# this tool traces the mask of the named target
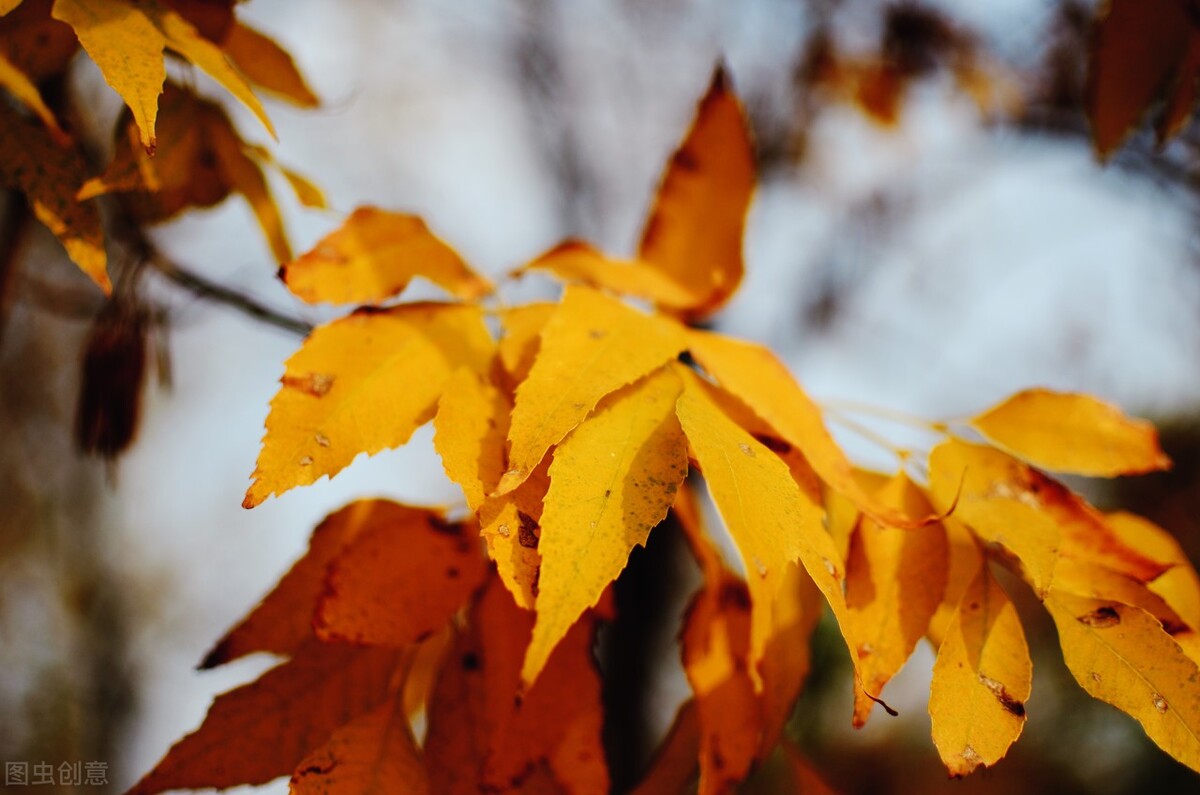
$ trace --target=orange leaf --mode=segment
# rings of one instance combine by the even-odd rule
[[[610,258],[582,241],[570,240],[562,243],[521,268],[518,273],[533,270],[546,271],[567,282],[581,282],[590,286],[648,300],[661,307],[674,308],[688,308],[696,303],[696,296],[665,274],[642,262],[626,262]]]
[[[689,784],[694,784],[697,769],[700,737],[698,710],[694,699],[686,702],[680,707],[666,736],[659,745],[647,772],[632,791],[630,795],[657,795],[661,793],[677,793],[686,791]]]
[[[290,795],[425,795],[430,791],[420,752],[417,746],[400,697],[394,697],[382,706],[337,729],[325,744],[316,749],[301,761],[290,781]]]
[[[460,368],[449,380],[439,401],[434,423],[435,432],[434,443],[448,477],[462,487],[467,503],[473,511],[479,511],[486,497],[496,486],[505,469],[505,446],[511,406],[510,398],[469,368]]]
[[[1159,448],[1157,431],[1150,422],[1128,418],[1116,407],[1087,395],[1055,392],[1043,389],[1030,389],[1014,395],[969,421],[975,428],[1002,449],[1036,466],[1055,471],[1102,477],[1137,474],[1168,468],[1171,463]]]
[[[374,708],[388,696],[387,688],[399,662],[400,654],[389,650],[362,649],[313,641],[300,648],[292,659],[270,670],[256,681],[216,697],[201,727],[175,744],[157,766],[130,790],[128,795],[148,795],[174,789],[224,788],[242,784],[264,784],[280,776],[289,775],[310,751],[322,744],[338,726]]]
[[[422,219],[414,215],[387,211],[372,207],[360,207],[336,230],[325,237],[310,251],[281,269],[280,276],[293,294],[310,303],[379,303],[400,294],[414,277],[420,276],[438,285],[457,297],[469,300],[478,299],[492,290],[493,285],[470,269],[454,250],[430,231]]]
[[[507,493],[525,480],[549,450],[578,425],[604,396],[650,372],[677,356],[685,346],[684,329],[672,321],[635,310],[587,287],[568,286],[559,307],[542,331],[540,350],[527,378],[518,386],[509,434],[509,467],[497,490]]]
[[[1044,602],[1058,629],[1060,645],[1068,668],[1079,683],[1089,694],[1126,712],[1138,721],[1152,740],[1171,756],[1196,771],[1200,771],[1200,693],[1196,686],[1200,671],[1152,616],[1135,607],[1051,591]]]
[[[523,682],[534,682],[556,644],[586,609],[596,605],[605,589],[621,573],[634,546],[644,546],[651,530],[665,517],[687,472],[687,446],[674,411],[681,385],[672,371],[662,368],[651,375],[606,397],[590,417],[582,422],[555,450],[542,517],[539,550],[542,558],[536,622],[522,672]]]
[[[319,100],[309,87],[297,68],[290,54],[271,38],[240,22],[235,22],[222,44],[222,49],[243,75],[252,83],[300,107],[310,108],[320,105]]]
[[[377,525],[393,525],[419,510],[384,500],[360,500],[346,506],[325,518],[313,532],[307,553],[293,565],[272,591],[207,654],[200,668],[212,668],[250,653],[262,651],[288,656],[313,636],[312,617],[323,588],[328,568],[365,529]]]
[[[337,473],[362,452],[369,454],[404,444],[415,429],[431,418],[445,383],[460,365],[484,372],[495,348],[477,307],[423,302],[382,310],[362,310],[315,330],[287,363],[280,392],[273,398],[258,463],[244,505],[251,508],[273,494]]]
[[[952,776],[966,776],[981,765],[989,767],[1002,758],[1021,733],[1026,717],[1025,703],[1031,694],[1032,663],[1018,615],[1007,595],[984,565],[964,593],[947,627],[934,665],[929,704],[934,742],[943,761]]]
[[[489,556],[496,562],[499,577],[520,608],[534,610],[540,577],[541,556],[538,550],[540,539],[540,520],[543,510],[543,501],[549,487],[549,467],[553,459],[548,455],[531,476],[512,492],[487,498],[479,510],[481,533],[487,544]]]
[[[694,331],[689,334],[688,347],[704,369],[719,382],[722,387],[737,397],[802,453],[820,478],[836,490],[850,498],[861,510],[894,527],[916,527],[938,520],[938,515],[908,517],[877,500],[857,479],[853,467],[827,430],[818,407],[794,380],[784,365],[765,348],[711,333]]]
[[[689,291],[693,297],[686,309],[691,316],[707,315],[725,303],[740,284],[744,270],[742,250],[745,219],[756,181],[754,153],[742,108],[723,70],[717,70],[708,91],[699,106],[691,128],[663,176],[639,246],[639,259],[651,265],[670,281]]]
[[[852,538],[846,565],[846,599],[851,633],[858,646],[860,684],[855,689],[854,726],[864,726],[884,686],[904,665],[919,640],[925,635],[931,619],[943,596],[948,572],[948,547],[945,530],[938,524],[908,530],[883,526],[869,518],[863,518]],[[886,485],[880,496],[908,515],[920,515],[931,510],[922,491],[901,473]]]
[[[402,646],[427,638],[449,621],[483,580],[487,572],[473,525],[449,524],[434,513],[386,503],[388,512],[375,518],[328,567],[324,591],[312,620],[315,631],[320,639],[348,641],[359,644]]]
[[[607,793],[609,784],[600,738],[601,722],[600,683],[591,655],[594,620],[579,621],[552,655],[542,678],[518,698],[521,660],[532,629],[533,614],[518,608],[498,581],[494,578],[472,611],[469,630],[461,634],[444,667],[429,708],[429,728],[424,747],[433,791],[449,793],[514,792],[539,775],[552,777],[564,790],[574,793]]]
[[[1149,590],[1163,598],[1192,631],[1200,630],[1200,580],[1194,567],[1179,543],[1170,533],[1146,519],[1129,513],[1115,513],[1107,516],[1107,523],[1123,541],[1172,566],[1162,574],[1148,583]]]

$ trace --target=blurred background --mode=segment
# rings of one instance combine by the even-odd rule
[[[1175,532],[1195,561],[1200,554],[1200,260],[1195,234],[1199,133],[1186,134],[1162,150],[1140,134],[1103,166],[1092,153],[1082,103],[1093,3],[1070,0],[871,2],[864,0],[355,0],[252,0],[238,14],[290,50],[324,105],[308,112],[271,102],[279,158],[326,189],[333,211],[303,210],[274,182],[296,250],[302,252],[361,203],[420,214],[477,269],[497,277],[569,236],[581,236],[616,254],[631,255],[662,167],[685,131],[717,63],[724,62],[747,109],[758,147],[760,186],[749,218],[745,286],[714,325],[780,351],[809,392],[823,401],[859,401],[935,418],[964,417],[1028,385],[1092,392],[1160,424],[1174,471],[1112,484],[1073,482],[1102,507],[1138,510]],[[145,289],[163,318],[149,333],[153,361],[133,447],[111,464],[77,454],[72,441],[82,350],[101,298],[41,230],[22,243],[20,276],[10,285],[0,350],[0,759],[103,759],[112,793],[123,791],[200,721],[213,695],[250,679],[272,662],[260,657],[201,674],[194,668],[214,641],[266,591],[299,554],[318,519],[358,495],[454,505],[462,498],[441,472],[426,428],[405,448],[358,461],[338,478],[289,493],[247,513],[240,506],[283,361],[299,343],[297,334],[152,275]],[[811,680],[790,729],[825,780],[844,792],[1196,792],[1197,778],[1156,749],[1131,719],[1082,695],[1061,663],[1053,628],[1029,593],[1014,585],[1034,648],[1035,682],[1025,734],[998,768],[949,782],[930,740],[926,701],[933,651],[924,643],[884,695],[899,717],[876,713],[862,732],[850,729],[851,677],[834,629],[821,625]],[[330,318],[290,297],[244,200],[236,198],[156,228],[153,242],[172,259],[287,316],[314,323]],[[615,707],[623,722],[609,732],[655,740],[687,693],[672,642],[691,577],[667,528],[632,560],[626,594],[657,593],[665,607],[607,640],[652,649],[661,660],[647,686]],[[96,139],[107,141],[121,103],[82,57],[70,87],[94,113]],[[858,437],[844,436],[846,446],[868,466],[890,463]],[[228,108],[247,139],[270,143],[241,107]],[[515,298],[553,290],[532,278],[508,289]],[[628,784],[638,773],[636,754],[613,777]],[[905,443],[903,426],[878,429]],[[178,71],[206,91],[205,77]]]

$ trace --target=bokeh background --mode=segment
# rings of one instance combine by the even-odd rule
[[[1027,385],[1089,391],[1161,424],[1174,471],[1115,484],[1075,482],[1102,507],[1130,506],[1172,529],[1195,560],[1200,552],[1200,260],[1196,245],[1198,135],[1158,148],[1140,134],[1106,165],[1093,156],[1081,108],[1092,3],[1069,0],[870,2],[863,0],[354,0],[252,0],[238,13],[290,49],[325,104],[313,112],[271,103],[280,160],[308,174],[329,193],[332,213],[303,210],[276,184],[297,250],[304,250],[360,203],[419,213],[477,269],[498,277],[568,236],[582,236],[616,254],[631,254],[662,166],[685,130],[717,63],[724,62],[747,108],[758,146],[760,185],[749,219],[745,287],[714,324],[779,350],[811,393],[824,401],[859,401],[940,419],[966,416]],[[20,275],[10,287],[0,352],[0,760],[105,760],[113,793],[122,791],[200,721],[213,695],[248,680],[272,663],[260,657],[201,674],[193,670],[213,641],[257,600],[301,552],[319,518],[357,495],[453,505],[462,498],[441,473],[427,428],[403,449],[360,460],[340,476],[245,511],[240,507],[270,398],[298,337],[152,276],[146,290],[166,320],[150,337],[159,363],[143,394],[138,438],[112,465],[78,456],[71,441],[82,346],[100,299],[46,234],[24,242]],[[933,651],[924,643],[884,695],[900,716],[875,712],[866,730],[852,731],[849,664],[828,625],[820,630],[813,675],[790,729],[826,781],[845,792],[1183,792],[1200,790],[1200,780],[1153,747],[1132,720],[1081,695],[1060,661],[1053,628],[1029,594],[1014,584],[1035,650],[1035,681],[1025,736],[996,769],[948,782],[930,739],[926,701]],[[673,656],[677,619],[693,578],[669,527],[632,560],[624,599],[651,595],[664,605],[605,641],[646,650],[655,663],[645,686],[617,698],[610,737],[652,739],[664,730],[687,689]],[[173,260],[292,316],[316,323],[327,317],[288,296],[246,204],[238,197],[155,230],[154,240]],[[82,57],[70,89],[96,113],[88,122],[104,141],[121,105]],[[861,462],[883,467],[880,451],[834,427]],[[551,291],[551,284],[533,279],[506,288],[513,297]],[[248,140],[264,135],[241,108],[230,107]],[[874,426],[901,443],[914,442],[903,425]],[[641,758],[633,753],[613,776],[629,782]],[[209,90],[203,75],[175,72]]]

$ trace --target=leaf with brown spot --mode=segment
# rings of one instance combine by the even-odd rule
[[[858,647],[860,681],[856,683],[853,723],[856,728],[865,724],[886,683],[902,668],[918,642],[926,633],[931,619],[943,596],[948,574],[948,545],[945,531],[939,523],[914,529],[888,528],[865,516],[858,524],[852,539],[846,564],[846,602],[848,607],[849,629]],[[885,485],[878,496],[906,515],[920,515],[932,512],[926,497],[906,475],[899,474]]]
[[[1189,627],[1170,605],[1150,587],[1130,577],[1097,564],[1064,557],[1059,560],[1055,571],[1054,590],[1095,599],[1116,601],[1139,608],[1149,613],[1162,623],[1167,631],[1172,634],[1185,630]]]
[[[991,766],[1001,759],[1019,736],[1025,723],[1025,704],[1031,693],[1032,662],[1019,617],[1007,595],[984,565],[964,593],[947,627],[934,665],[929,704],[933,739],[943,762],[953,777],[966,776],[980,766]]]
[[[274,137],[274,130],[261,105],[244,79],[214,44],[199,35],[195,27],[168,6],[151,0],[54,0],[53,16],[73,27],[81,44],[99,68],[106,80],[129,106],[140,131],[142,143],[149,152],[155,150],[157,106],[165,78],[164,49],[168,48],[180,54],[220,83],[252,111]]]
[[[606,794],[609,784],[600,737],[601,723],[600,681],[591,654],[595,621],[580,620],[554,652],[542,678],[519,697],[520,667],[533,625],[533,614],[517,607],[504,587],[494,577],[472,610],[468,629],[461,633],[444,666],[429,707],[429,728],[425,743],[425,755],[433,791],[449,793],[515,792],[539,777],[551,776],[565,792]]]
[[[270,37],[238,21],[233,24],[221,44],[223,51],[248,81],[274,95],[300,107],[309,108],[317,107],[320,102],[299,71],[291,55]]]
[[[128,795],[147,795],[177,789],[225,788],[243,784],[264,784],[280,776],[289,775],[309,752],[321,745],[340,726],[374,708],[388,697],[388,686],[400,661],[400,654],[392,650],[362,649],[313,641],[298,649],[293,658],[262,675],[257,681],[216,697],[201,727],[175,744],[157,766],[130,790]]]
[[[86,164],[81,152],[74,147],[62,148],[46,135],[42,127],[26,121],[4,103],[0,103],[0,183],[23,192],[36,217],[59,239],[72,261],[106,293],[111,291],[100,216],[95,203],[75,201],[75,196],[86,175]]]
[[[1143,550],[1156,559],[1171,564],[1171,568],[1147,584],[1149,590],[1161,597],[1178,615],[1191,630],[1200,630],[1200,577],[1178,541],[1166,530],[1142,517],[1127,513],[1120,512],[1107,515],[1107,523],[1125,543]]]
[[[479,299],[493,289],[490,283],[471,269],[451,247],[430,231],[424,221],[417,216],[370,207],[359,207],[337,229],[319,241],[313,249],[281,269],[281,278],[293,293],[309,303],[379,303],[400,294],[414,277],[423,277],[455,296],[467,300]]]
[[[651,530],[665,517],[688,470],[687,444],[675,415],[675,406],[681,387],[678,377],[669,369],[662,369],[604,398],[593,413],[557,446],[549,471],[550,485],[545,498],[538,549],[542,558],[536,622],[522,672],[523,682],[534,682],[554,647],[586,609],[595,606],[604,590],[624,569],[633,547],[644,546]]]
[[[540,349],[527,378],[518,385],[509,433],[509,467],[497,490],[508,492],[525,480],[552,446],[558,443],[592,411],[601,398],[647,374],[678,355],[686,346],[684,327],[662,316],[648,315],[584,286],[568,286],[558,308],[542,331]]]
[[[1044,389],[1029,389],[1016,394],[970,420],[970,424],[1001,449],[1036,466],[1049,470],[1101,477],[1138,474],[1169,468],[1170,462],[1159,446],[1157,431],[1151,423],[1127,417],[1116,407],[1088,395],[1056,392]]]
[[[362,532],[375,525],[391,526],[425,514],[424,510],[384,500],[358,500],[327,516],[313,531],[306,554],[297,561],[267,596],[216,644],[199,666],[203,669],[212,668],[250,653],[261,651],[284,655],[291,655],[307,640],[313,637],[312,616],[322,592],[328,568]]]
[[[548,471],[553,459],[548,455],[531,476],[515,490],[506,494],[488,497],[478,511],[482,535],[487,544],[488,554],[496,564],[499,577],[520,608],[534,610],[539,586],[541,558],[538,548],[539,521],[543,510],[543,502],[550,483]]]
[[[740,284],[744,269],[742,249],[745,221],[756,182],[756,169],[753,147],[744,113],[723,69],[718,69],[698,108],[690,130],[665,170],[639,245],[639,258],[671,281],[692,293],[689,303],[678,308],[691,318],[707,315],[724,305]]]
[[[362,452],[369,454],[404,444],[416,428],[431,419],[445,383],[460,366],[484,373],[495,349],[478,307],[462,305],[422,303],[375,311],[360,311],[316,329],[286,364],[283,387],[272,400],[263,445],[244,505],[251,508],[271,495],[336,474]],[[311,390],[288,385],[315,379],[329,385],[322,395],[314,395]]]
[[[1118,708],[1135,718],[1154,742],[1174,758],[1196,771],[1200,770],[1200,672],[1195,661],[1189,659],[1154,617],[1135,607],[1050,591],[1044,603],[1059,631],[1059,641],[1067,667],[1078,682],[1089,694]]]
[[[313,616],[313,626],[319,639],[402,647],[430,636],[452,617],[484,579],[486,568],[473,525],[448,524],[438,515],[428,511],[392,509],[363,529],[328,567],[324,590]]]

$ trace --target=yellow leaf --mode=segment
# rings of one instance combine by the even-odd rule
[[[1102,477],[1137,474],[1169,468],[1170,461],[1159,447],[1157,431],[1151,423],[1126,417],[1118,408],[1088,395],[1053,392],[1042,388],[1020,392],[971,420],[973,426],[1002,449],[1038,467],[1055,471]]]
[[[1055,572],[1054,589],[1060,592],[1097,599],[1114,601],[1140,608],[1156,618],[1170,634],[1174,634],[1186,630],[1187,625],[1165,600],[1145,584],[1125,575],[1094,563],[1063,557],[1058,562]]]
[[[469,268],[452,248],[431,232],[418,216],[361,206],[340,227],[325,237],[309,252],[282,268],[281,277],[293,293],[309,303],[379,303],[402,292],[413,277],[422,276],[462,299],[477,299],[491,291],[492,285]]]
[[[385,704],[339,728],[319,747],[312,751],[300,762],[291,778],[289,792],[294,795],[424,795],[430,791],[428,779],[400,697],[394,697]]]
[[[538,550],[541,518],[544,497],[549,487],[549,467],[553,458],[548,456],[528,479],[513,491],[502,495],[489,496],[479,510],[481,533],[487,544],[489,556],[496,562],[499,577],[519,607],[528,610],[534,610],[540,576],[541,556]]]
[[[843,575],[836,547],[822,525],[822,509],[805,498],[782,461],[740,427],[733,423],[708,396],[704,384],[686,368],[675,366],[685,384],[676,408],[691,450],[730,533],[743,558],[753,606],[751,631],[750,662],[752,676],[759,682],[758,662],[762,659],[771,628],[771,606],[779,590],[788,564],[799,559],[831,606],[845,635],[848,631],[848,617],[842,589]]]
[[[291,55],[270,37],[239,22],[235,22],[222,44],[222,48],[231,61],[250,82],[300,107],[310,108],[320,105],[319,100],[309,87],[297,68]]]
[[[328,209],[328,202],[321,188],[304,175],[273,160],[276,167],[288,182],[298,200],[306,207],[316,209]]]
[[[951,620],[965,591],[976,578],[980,569],[984,564],[983,555],[976,540],[962,523],[951,516],[945,518],[941,523],[946,533],[948,544],[948,557],[946,587],[942,600],[930,621],[927,635],[935,649],[941,645]]]
[[[431,418],[444,384],[458,367],[467,366],[481,373],[487,367],[494,347],[479,309],[471,306],[423,303],[382,310],[361,310],[316,330],[287,362],[281,390],[271,402],[263,445],[244,505],[251,508],[270,496],[338,472],[361,453],[370,454],[405,443],[415,429]]]
[[[292,252],[284,228],[282,216],[271,193],[261,168],[245,151],[245,146],[225,116],[225,124],[216,123],[209,127],[209,142],[217,158],[219,168],[227,185],[232,189],[243,195],[249,204],[271,248],[276,261],[282,263],[292,260]]]
[[[510,399],[486,379],[468,368],[460,368],[449,380],[439,401],[434,423],[435,432],[434,443],[448,477],[462,487],[468,506],[474,511],[479,511],[484,499],[496,486],[505,468],[505,445],[511,405]]]
[[[158,98],[165,78],[164,47],[174,50],[218,81],[253,112],[274,137],[274,130],[260,103],[242,77],[216,46],[201,36],[192,25],[171,9],[153,0],[55,0],[53,16],[71,25],[84,48],[99,67],[106,80],[129,106],[140,130],[143,144],[149,151],[156,147],[155,124]]]
[[[689,334],[688,347],[703,368],[727,390],[744,402],[759,417],[780,433],[789,444],[799,449],[820,478],[834,489],[850,498],[860,509],[890,526],[915,527],[937,520],[939,516],[908,517],[877,500],[857,479],[854,468],[826,429],[819,409],[792,377],[785,366],[765,348],[712,333],[694,331]]]
[[[989,767],[1002,758],[1021,733],[1026,719],[1025,703],[1031,694],[1032,663],[1019,617],[1007,595],[984,565],[965,591],[948,625],[935,662],[930,690],[929,711],[932,721],[932,736],[942,760],[953,777],[966,776],[981,765]]]
[[[758,759],[764,759],[779,741],[807,679],[811,664],[811,638],[824,609],[822,596],[812,580],[800,565],[792,564],[786,568],[781,586],[772,605],[772,629],[759,666],[763,683],[761,698],[762,726],[759,741]]]
[[[519,272],[534,270],[546,271],[565,281],[584,283],[594,287],[649,300],[662,307],[685,308],[695,303],[695,296],[663,273],[640,262],[625,262],[609,258],[583,241],[570,240],[563,243],[524,266]]]
[[[539,351],[527,378],[518,386],[509,434],[509,468],[497,489],[504,493],[518,486],[540,462],[548,450],[579,424],[605,395],[640,378],[676,356],[686,347],[684,329],[673,321],[637,311],[588,287],[568,286],[559,307],[543,329]]]
[[[953,517],[966,525],[987,544],[1001,547],[1019,559],[1036,589],[1042,594],[1051,586],[1058,557],[1061,532],[1057,523],[1043,511],[1037,497],[1022,482],[1023,465],[1006,455],[981,446],[969,444],[952,439],[940,444],[931,452],[929,460],[930,495],[935,506],[946,511],[954,504]]]
[[[948,547],[945,530],[939,523],[914,529],[891,528],[865,517],[859,523],[851,541],[846,566],[846,599],[851,633],[857,645],[861,683],[855,688],[854,727],[864,726],[885,684],[902,668],[919,640],[925,635],[931,619],[943,596],[948,574]],[[879,496],[911,516],[931,512],[925,496],[905,475],[899,474],[885,486]]]
[[[1193,770],[1200,771],[1200,671],[1152,616],[1135,607],[1051,591],[1044,602],[1056,625],[1065,662],[1074,677],[1089,694],[1118,708],[1135,718],[1159,747]]]
[[[596,605],[606,587],[621,573],[634,546],[644,546],[652,528],[665,517],[688,470],[687,446],[674,409],[681,388],[678,377],[668,369],[661,370],[608,396],[555,450],[541,521],[541,534],[538,547],[542,560],[535,627],[522,672],[523,682],[534,682],[553,649],[586,608]]]
[[[498,343],[498,354],[509,384],[514,388],[527,377],[539,350],[542,330],[558,308],[556,304],[545,302],[536,302],[503,310],[497,314],[504,332]]]
[[[688,290],[694,296],[686,308],[691,316],[705,315],[722,306],[739,286],[744,270],[742,250],[745,219],[756,181],[754,153],[742,108],[723,71],[719,70],[701,103],[691,129],[664,173],[654,205],[642,234],[638,257],[670,280]]]
[[[1120,512],[1107,515],[1108,523],[1122,540],[1155,558],[1171,565],[1170,569],[1148,583],[1148,588],[1154,593],[1162,597],[1187,625],[1191,630],[1200,630],[1200,578],[1188,557],[1174,537],[1164,529],[1142,517],[1127,513]]]
[[[27,108],[36,114],[60,145],[68,145],[69,138],[59,125],[54,115],[46,105],[37,87],[28,76],[12,63],[4,53],[0,50],[0,85]]]
[[[62,148],[46,136],[43,129],[22,119],[12,110],[0,103],[0,182],[24,193],[35,215],[60,241],[75,264],[107,293],[111,291],[100,216],[95,204],[76,201],[75,196],[84,179],[86,164],[80,152],[74,148]]]

